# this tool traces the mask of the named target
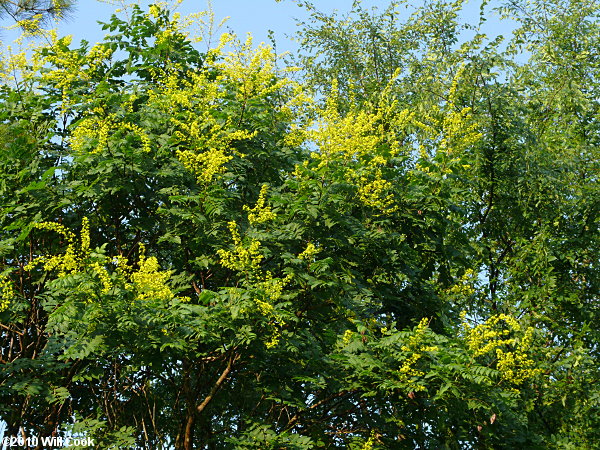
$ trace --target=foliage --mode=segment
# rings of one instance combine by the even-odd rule
[[[116,15],[105,25],[106,40],[92,46],[47,32],[50,42],[4,59],[0,97],[0,416],[8,425],[8,435],[90,435],[99,448],[538,448],[591,448],[599,441],[598,344],[599,234],[597,7],[588,0],[497,4],[499,10],[517,25],[506,45],[460,23],[461,2],[427,2],[402,22],[398,4],[381,12],[365,10],[357,1],[348,17],[326,16],[304,1],[312,19],[300,26],[303,45],[297,67],[284,65],[271,48],[224,33],[213,48],[200,53],[190,26],[202,22],[202,16],[182,17],[163,4],[130,8],[126,20]]]
[[[73,0],[2,0],[0,3],[0,18],[7,16],[14,21],[16,26],[20,27],[26,34],[31,33],[35,34],[41,25],[47,22],[51,19],[61,19],[68,15],[74,6]]]

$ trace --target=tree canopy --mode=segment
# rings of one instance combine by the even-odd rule
[[[480,25],[465,24],[461,18],[462,1],[437,0],[410,8],[394,3],[384,10],[367,9],[357,0],[348,15],[324,15],[310,2],[300,2],[310,16],[299,28],[300,51],[292,61],[277,56],[273,48],[224,32],[209,50],[199,51],[204,12],[184,18],[163,3],[132,8],[102,24],[106,38],[94,45],[44,31],[49,41],[28,52],[4,54],[0,71],[0,412],[9,436],[89,436],[97,448],[417,449],[423,448],[593,448],[600,440],[599,348],[600,220],[599,6],[592,0],[483,2]],[[493,8],[516,24],[512,37],[487,38],[485,17]]]

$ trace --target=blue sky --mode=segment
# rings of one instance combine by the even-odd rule
[[[268,30],[274,30],[278,52],[293,51],[298,47],[288,38],[296,31],[296,19],[306,18],[305,10],[297,6],[296,0],[284,0],[280,2],[273,0],[213,0],[212,5],[217,23],[226,16],[230,17],[223,31],[230,29],[243,38],[248,31],[254,36],[256,45],[262,41],[268,42]],[[76,43],[83,39],[93,43],[100,41],[105,33],[96,21],[107,21],[118,5],[112,5],[96,0],[77,0],[76,9],[69,19],[60,23],[58,27],[60,35],[72,34]],[[351,8],[352,0],[313,0],[314,4],[323,12],[330,12],[336,9],[341,12],[346,12]],[[207,9],[207,0],[184,0],[179,9],[183,14]],[[491,16],[486,25],[487,34],[505,34],[511,29]],[[465,9],[465,19],[476,22],[479,20],[479,0],[470,0]],[[389,4],[389,0],[363,0],[363,5],[384,8]],[[7,42],[11,39],[12,33],[3,32],[1,37]],[[154,2],[145,0],[139,2],[146,5]],[[408,4],[422,3],[409,0]],[[125,1],[130,4],[133,0]]]

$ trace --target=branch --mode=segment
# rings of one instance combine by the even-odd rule
[[[356,391],[342,391],[320,400],[313,404],[303,411],[299,411],[289,420],[285,430],[290,430],[295,426],[297,421],[300,419],[300,415],[304,412],[318,407],[337,398],[345,396],[353,393]]]
[[[12,328],[1,323],[0,322],[0,327],[4,328],[9,331],[17,334],[23,337],[24,333],[17,330],[13,329]]]
[[[197,406],[197,412],[202,414],[202,412],[210,402],[225,380],[229,374],[235,362],[241,357],[238,353],[230,358],[228,362],[226,367],[216,382],[211,389],[210,393],[206,397],[201,404]]]

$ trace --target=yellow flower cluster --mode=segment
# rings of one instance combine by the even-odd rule
[[[478,131],[479,125],[472,115],[472,109],[469,107],[465,107],[459,110],[456,105],[459,82],[463,75],[466,66],[462,64],[457,71],[452,81],[448,96],[448,100],[442,122],[443,135],[440,144],[440,150],[452,154],[460,154],[481,139],[483,135]]]
[[[162,6],[166,6],[166,5],[164,2],[153,4],[149,6],[149,9],[148,16],[152,18],[156,19],[159,17],[161,9]]]
[[[273,278],[272,273],[268,271],[264,275],[258,272],[253,274],[253,284],[257,290],[258,296],[254,300],[260,314],[267,318],[269,325],[271,329],[270,334],[270,338],[266,343],[267,348],[273,348],[278,344],[281,336],[281,328],[286,324],[281,314],[277,313],[274,305],[281,297],[284,287],[288,284],[291,279],[291,275],[281,278]]]
[[[43,222],[33,225],[36,229],[53,231],[64,237],[67,243],[67,248],[64,254],[51,256],[41,256],[34,259],[27,264],[24,268],[26,270],[31,270],[38,265],[43,265],[44,270],[49,271],[57,269],[59,277],[63,277],[68,274],[77,272],[80,268],[81,264],[81,251],[79,256],[75,245],[75,235],[60,224],[51,222]],[[82,250],[85,242],[89,242],[89,236],[83,236],[86,231],[86,227],[82,228],[82,244],[80,248]],[[87,222],[87,218],[84,218],[84,223]]]
[[[534,361],[529,357],[528,352],[532,346],[534,328],[528,328],[525,332],[523,337],[519,343],[517,351],[511,352],[505,352],[500,348],[496,349],[497,364],[497,368],[501,373],[503,378],[507,381],[513,384],[521,384],[527,380],[543,373],[542,369],[534,367]]]
[[[183,16],[178,12],[172,13],[170,19],[166,28],[159,28],[154,35],[156,39],[155,44],[157,46],[164,42],[166,42],[172,37],[180,37],[193,39],[196,43],[203,39],[190,36],[189,28],[194,25],[200,25],[201,30],[207,27],[213,28],[214,14],[210,11],[203,11],[201,12],[188,14]],[[162,12],[168,12],[173,11],[181,4],[183,0],[173,0],[169,2],[157,2],[150,5],[146,16],[152,19],[159,19]],[[210,15],[208,24],[203,19],[204,15]]]
[[[161,300],[168,301],[174,299],[184,302],[189,302],[190,298],[186,296],[175,296],[168,284],[171,275],[171,271],[161,271],[159,263],[156,257],[146,257],[145,252],[145,245],[139,244],[140,254],[138,262],[138,269],[134,271],[127,258],[120,256],[116,256],[112,258],[112,263],[115,267],[117,277],[124,281],[123,285],[125,289],[135,291],[135,300]]]
[[[12,283],[10,279],[6,276],[2,276],[0,279],[0,312],[6,310],[9,306],[11,301],[15,295]]]
[[[326,102],[326,108],[322,110],[313,130],[307,132],[320,151],[311,153],[312,157],[320,161],[319,168],[337,160],[346,161],[356,161],[362,159],[370,159],[374,154],[375,149],[382,143],[382,137],[378,132],[378,123],[381,118],[381,113],[374,114],[363,110],[349,113],[342,117],[338,109],[338,97],[337,84],[334,80],[332,91]]]
[[[463,326],[468,347],[475,357],[487,355],[496,356],[496,367],[503,379],[512,384],[517,385],[542,373],[542,369],[534,368],[534,362],[529,355],[533,340],[534,329],[530,326],[524,331],[523,335],[519,340],[516,336],[521,330],[521,326],[515,318],[505,314],[501,314],[490,317],[487,321],[472,328],[465,320],[465,313],[463,313]]]
[[[269,187],[266,184],[261,187],[261,190],[255,207],[251,208],[246,205],[244,205],[243,209],[248,212],[248,219],[250,224],[254,225],[263,223],[273,219],[277,216],[272,212],[271,206],[265,206],[267,192]]]
[[[179,71],[173,68],[165,70],[154,70],[154,77],[160,80],[159,87],[149,92],[149,102],[151,106],[168,114],[171,122],[175,127],[174,135],[186,150],[177,150],[176,155],[185,167],[195,175],[200,184],[209,184],[220,174],[225,173],[225,164],[233,158],[233,152],[229,151],[232,142],[252,138],[256,133],[237,129],[233,117],[229,116],[224,120],[216,116],[222,105],[226,100],[226,90],[209,76],[207,72],[189,72],[186,77],[182,77]]]
[[[90,260],[90,228],[88,219],[84,218],[82,222],[81,234],[78,244],[75,234],[70,231],[60,224],[49,222],[35,224],[35,228],[53,231],[64,237],[68,247],[63,254],[51,256],[39,256],[25,266],[25,270],[31,270],[41,264],[46,271],[57,270],[59,278],[71,274],[87,272],[98,278],[102,285],[101,294],[107,294],[119,280],[124,289],[135,291],[137,300],[157,299],[169,301],[175,297],[168,284],[171,275],[170,271],[161,271],[156,257],[145,257],[145,247],[140,243],[140,255],[138,263],[139,268],[134,271],[127,258],[120,256],[116,256],[109,259],[105,257],[101,260]],[[3,279],[0,279],[0,289],[2,293],[0,305],[4,305],[4,298],[9,296],[8,286]],[[106,267],[111,263],[116,268],[112,276]],[[189,301],[189,297],[176,297],[181,301]],[[277,291],[277,285],[271,289],[273,296]]]
[[[74,85],[83,81],[88,82],[92,79],[91,75],[102,65],[106,63],[112,56],[112,51],[107,45],[97,44],[89,50],[88,55],[81,55],[77,51],[73,51],[68,48],[72,40],[72,36],[67,36],[59,39],[53,30],[50,37],[51,39],[48,55],[44,57],[44,62],[54,68],[48,71],[43,74],[43,78],[47,81],[53,82],[56,87],[62,91],[62,103],[61,107],[64,114],[71,104],[71,93]]]
[[[467,269],[463,275],[458,282],[445,291],[448,293],[468,297],[475,293],[475,285],[477,277],[475,271],[471,269]]]
[[[19,85],[23,88],[23,84],[27,85],[32,83],[38,75],[43,65],[43,61],[38,52],[37,46],[31,41],[26,47],[18,43],[18,50],[14,49],[12,45],[8,45],[4,48],[0,48],[0,81],[6,84]]]
[[[56,16],[61,17],[63,13],[63,4],[61,4],[61,2],[57,0],[52,0],[52,6],[53,10],[56,15]]]
[[[202,12],[188,14],[182,17],[180,13],[176,12],[172,14],[169,26],[166,31],[171,35],[181,35],[187,37],[191,34],[187,31],[192,25],[200,25],[201,30],[208,27],[212,29],[215,25],[211,22],[215,19],[212,11],[200,11]],[[162,9],[171,10],[176,9],[184,0],[173,0],[170,2],[157,2],[149,6],[147,17],[154,19],[159,19]],[[163,33],[160,29],[155,36],[157,38],[156,45],[163,41],[158,39]],[[202,19],[204,15],[209,15],[209,23]],[[201,41],[201,38],[192,37],[196,43]]]
[[[225,267],[246,274],[247,279],[251,284],[256,293],[253,300],[261,315],[265,316],[272,329],[270,340],[265,344],[269,349],[277,345],[281,336],[281,327],[285,325],[283,317],[276,312],[275,305],[282,295],[284,287],[293,279],[291,273],[283,278],[274,278],[270,271],[262,272],[259,267],[263,257],[259,250],[261,242],[252,239],[249,246],[245,246],[240,236],[235,222],[229,222],[229,228],[234,244],[234,251],[220,249],[216,251],[221,258],[220,263]]]
[[[119,130],[128,130],[130,131],[139,137],[142,143],[142,151],[148,153],[151,151],[151,147],[150,140],[145,132],[142,128],[135,124],[126,122],[120,124]]]
[[[102,117],[104,110],[101,108],[96,108],[78,123],[72,134],[71,140],[71,144],[74,151],[84,151],[89,143],[95,146],[91,153],[97,153],[107,148],[109,136],[128,131],[132,132],[140,139],[142,151],[147,152],[151,152],[151,142],[145,131],[139,126],[135,124],[120,120],[116,114],[112,113]]]
[[[50,39],[55,30],[51,29],[47,29],[43,27],[44,15],[40,13],[38,13],[24,19],[16,21],[13,25],[2,27],[8,30],[18,30],[21,32],[20,36],[13,41],[21,46],[25,41],[33,39],[39,41]],[[58,5],[56,1],[53,0],[53,5],[55,16],[60,17],[62,14],[62,10],[61,5]]]
[[[253,50],[251,36],[243,43],[237,42],[235,36],[226,33],[221,36],[217,47],[209,50],[202,70],[186,70],[177,62],[168,62],[162,66],[149,69],[154,81],[153,86],[148,92],[147,108],[166,114],[174,127],[173,136],[179,140],[180,149],[175,153],[186,169],[194,173],[200,185],[209,185],[226,171],[226,164],[235,156],[244,156],[232,149],[232,143],[253,138],[258,132],[244,129],[245,115],[249,114],[249,103],[266,101],[277,92],[282,92],[281,115],[304,103],[307,97],[300,85],[286,77],[294,68],[278,69],[276,62],[278,57],[269,46],[261,45]],[[68,95],[76,82],[91,81],[91,73],[111,58],[111,50],[102,44],[94,47],[85,55],[69,50],[70,38],[58,39],[54,35],[48,56],[43,59],[52,69],[43,75],[63,92],[62,110],[68,109],[70,99]],[[106,148],[111,136],[127,132],[139,137],[143,152],[151,151],[151,140],[144,130],[127,119],[126,114],[132,112],[132,102],[124,102],[117,113],[108,107],[91,108],[76,125],[71,140],[74,150],[83,150],[91,146],[94,153]],[[188,27],[201,25],[205,31],[213,32],[213,16],[209,13],[193,14],[183,18],[176,12],[165,27],[161,25],[155,35],[157,45],[174,37],[188,38]],[[150,6],[147,16],[152,19],[159,19],[162,9],[170,7],[165,1]],[[236,52],[225,52],[225,47],[233,41]],[[210,15],[208,24],[201,16]],[[232,113],[223,114],[224,108]]]
[[[381,171],[378,167],[373,173],[374,179],[370,181],[367,177],[361,175],[358,190],[359,197],[363,204],[386,213],[391,213],[397,210],[399,207],[394,205],[394,199],[392,194],[387,194],[393,185],[388,181],[382,178]]]
[[[283,317],[275,311],[274,305],[281,297],[284,288],[291,280],[292,276],[288,275],[283,278],[273,278],[272,273],[268,271],[264,275],[259,273],[255,274],[256,279],[255,284],[259,292],[265,293],[262,298],[256,298],[255,302],[261,314],[268,319],[272,329],[271,339],[266,344],[267,348],[272,348],[278,344],[281,336],[281,329],[285,324]]]
[[[205,63],[205,70],[188,72],[182,78],[180,69],[175,66],[153,70],[154,76],[159,82],[156,88],[150,92],[150,105],[168,113],[175,128],[174,134],[186,149],[177,151],[177,156],[186,168],[196,175],[199,183],[205,185],[214,181],[217,176],[225,172],[225,164],[232,159],[235,152],[229,150],[233,141],[252,139],[257,133],[243,129],[243,119],[248,103],[254,99],[262,99],[293,84],[287,78],[278,76],[275,63],[277,57],[269,47],[261,46],[253,50],[251,37],[234,52],[224,53],[223,48],[235,38],[228,34],[223,34],[217,47],[210,50]],[[225,118],[219,112],[226,105],[237,107],[240,116],[230,115]],[[231,93],[233,91],[236,103],[232,105]],[[218,73],[216,79],[213,73]],[[155,15],[158,11],[150,12]]]
[[[321,250],[316,247],[315,246],[311,241],[307,245],[306,249],[298,255],[298,258],[301,259],[308,261],[312,260],[314,256],[318,254]]]
[[[422,113],[419,120],[413,119],[412,123],[423,132],[419,137],[419,147],[420,161],[416,163],[414,171],[410,173],[410,177],[417,173],[434,176],[433,172],[446,175],[458,168],[465,170],[470,168],[470,164],[460,164],[465,151],[474,146],[484,136],[479,131],[480,125],[474,116],[470,107],[460,108],[457,103],[458,84],[464,73],[464,66],[461,66],[454,77],[450,86],[446,103],[442,106],[434,105],[426,113]],[[435,155],[435,166],[432,159]],[[427,162],[429,166],[422,163]]]
[[[351,330],[347,329],[344,333],[342,337],[342,342],[344,345],[348,345],[351,341],[353,336],[354,336],[354,332]]]
[[[266,316],[270,316],[274,313],[274,309],[273,305],[265,301],[259,300],[261,299],[256,299],[255,301],[262,315]]]
[[[425,334],[428,327],[428,322],[427,318],[423,318],[414,330],[413,334],[409,337],[408,342],[401,347],[402,352],[411,353],[407,358],[403,360],[401,365],[397,372],[399,379],[406,384],[414,391],[421,391],[426,388],[414,382],[413,379],[423,377],[425,373],[415,368],[416,363],[422,358],[424,353],[437,351],[439,349],[435,346],[430,346],[425,344]]]
[[[254,49],[252,36],[248,34],[245,43],[236,42],[239,50],[225,54],[222,62],[216,64],[223,75],[223,80],[229,83],[236,88],[236,100],[245,102],[252,98],[264,98],[276,92],[289,85],[290,81],[284,77],[279,77],[275,68],[277,57],[272,48],[261,43],[258,47]],[[226,42],[236,38],[225,34],[224,38]]]
[[[112,283],[110,275],[105,267],[96,262],[89,263],[86,261],[90,253],[90,233],[89,220],[85,216],[82,221],[82,226],[78,245],[77,246],[75,234],[60,224],[51,222],[44,222],[33,225],[37,229],[41,229],[53,231],[65,238],[67,245],[66,251],[62,254],[50,256],[47,255],[38,257],[29,262],[24,268],[26,270],[33,270],[36,266],[41,265],[45,271],[57,270],[59,278],[71,274],[84,272],[88,266],[92,271],[100,280],[103,286],[101,293],[108,293],[112,287]]]
[[[275,302],[279,300],[282,294],[283,289],[290,281],[292,277],[291,275],[287,275],[286,277],[282,278],[273,278],[271,271],[267,271],[262,280],[257,282],[257,287],[265,292],[266,296],[270,302]]]
[[[407,110],[397,111],[396,102],[388,99],[386,89],[382,94],[378,105],[371,108],[374,112],[361,108],[341,114],[339,110],[339,95],[335,79],[324,109],[317,111],[318,119],[305,132],[306,138],[316,146],[317,150],[311,153],[312,159],[317,161],[317,170],[334,165],[338,168],[342,168],[345,181],[356,186],[358,199],[365,205],[380,211],[385,214],[393,212],[397,209],[391,189],[393,184],[384,178],[383,169],[391,159],[398,155],[401,149],[400,144],[394,133],[409,124],[413,119],[414,114]],[[297,166],[293,176],[301,179],[303,166]],[[389,125],[394,131],[388,130]]]
[[[371,435],[368,439],[363,445],[361,449],[362,450],[373,450],[374,442],[375,444],[375,439],[374,432],[371,432]]]
[[[91,241],[90,236],[90,227],[88,218],[84,217],[82,220],[82,226],[80,236],[80,257],[82,258],[88,255],[90,250],[90,245]]]
[[[442,121],[443,137],[440,143],[440,150],[450,154],[455,154],[459,155],[465,150],[471,147],[481,139],[483,135],[478,131],[479,125],[474,119],[470,107],[466,107],[458,111],[451,109],[445,113]]]
[[[93,271],[99,278],[103,286],[101,293],[105,294],[109,292],[113,286],[112,283],[111,278],[105,267],[104,269],[98,262],[94,262],[89,265]]]
[[[514,317],[504,314],[500,314],[491,317],[485,322],[472,328],[464,319],[463,322],[463,328],[466,333],[468,346],[473,353],[475,357],[490,353],[498,347],[511,345],[517,343],[514,338],[508,337],[514,332],[520,331],[520,325]],[[501,325],[506,326],[501,329]]]
[[[186,169],[197,175],[197,179],[200,184],[208,184],[213,181],[216,175],[221,174],[225,172],[225,164],[234,157],[230,155],[226,155],[222,149],[211,148],[201,153],[197,153],[187,150],[177,150],[176,155]]]
[[[248,271],[252,272],[258,269],[260,263],[263,259],[263,255],[259,251],[260,245],[260,241],[252,239],[249,246],[246,247],[243,243],[238,231],[236,222],[232,221],[227,224],[233,240],[235,250],[231,251],[220,249],[217,252],[221,259],[221,264],[225,267],[234,270],[242,272]]]
[[[131,280],[135,288],[137,294],[136,299],[140,300],[155,299],[171,300],[175,297],[167,283],[171,274],[169,271],[159,271],[160,267],[158,261],[155,257],[146,257],[144,245],[140,245],[139,269],[131,274]]]
[[[23,30],[23,37],[31,37],[45,34],[43,33],[46,31],[42,29],[41,24],[43,18],[43,14],[36,14],[31,17],[26,19],[17,21],[15,26]]]

